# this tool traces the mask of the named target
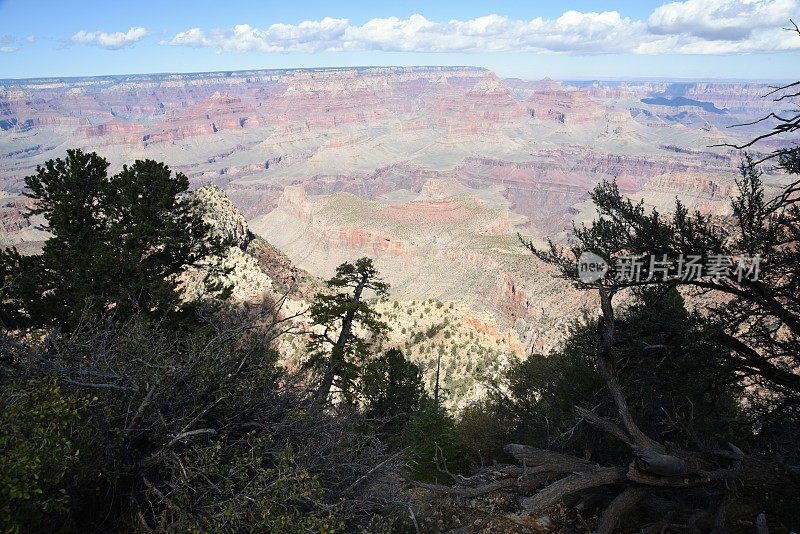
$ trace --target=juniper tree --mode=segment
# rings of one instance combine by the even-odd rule
[[[800,149],[791,137],[800,129],[800,112],[795,109],[767,115],[750,125],[770,120],[775,126],[746,143],[714,145],[749,150],[763,140],[778,142],[780,147],[757,158],[745,152],[736,182],[738,193],[731,201],[731,210],[728,216],[712,217],[696,212],[692,214],[680,201],[676,201],[674,217],[664,217],[654,209],[648,213],[642,202],[636,203],[622,197],[615,183],[603,182],[590,194],[600,217],[590,225],[574,228],[574,241],[569,252],[551,242],[547,250],[539,251],[529,242],[522,241],[541,259],[558,266],[563,275],[573,280],[578,276],[576,260],[583,251],[596,252],[613,265],[621,256],[658,257],[700,256],[705,264],[710,258],[731,257],[758,258],[758,269],[747,276],[700,277],[660,279],[656,277],[641,283],[689,286],[714,295],[723,303],[712,307],[709,314],[709,335],[730,351],[729,365],[745,380],[755,382],[770,392],[762,416],[773,417],[787,410],[796,418],[800,416],[800,299]],[[800,81],[773,88],[765,95],[778,104],[791,103],[800,95]],[[763,182],[763,166],[784,175],[787,184],[768,195]],[[629,281],[612,281],[609,276],[593,285],[577,284],[582,288],[603,286],[614,291],[640,283]],[[642,278],[649,279],[648,265],[643,265]],[[791,31],[800,34],[800,30],[794,22]]]
[[[74,329],[84,315],[113,314],[121,320],[136,312],[153,317],[178,317],[189,312],[193,304],[182,300],[178,276],[191,267],[216,266],[227,244],[204,220],[193,199],[187,193],[189,181],[182,173],[173,174],[166,165],[151,160],[137,161],[114,176],[108,176],[108,161],[94,153],[69,150],[65,159],[50,160],[25,179],[27,189],[24,194],[36,202],[27,215],[43,215],[47,221],[46,228],[52,235],[44,244],[41,254],[25,257],[10,248],[0,253],[0,274],[4,275],[1,307],[4,326],[12,328],[57,326],[66,331]],[[225,297],[227,290],[207,278],[207,296]]]
[[[204,207],[188,194],[189,180],[181,173],[172,174],[167,164],[145,159],[124,168],[109,181],[109,187],[105,197],[104,213],[107,219],[107,230],[113,253],[117,256],[115,276],[125,282],[114,286],[110,296],[126,317],[138,309],[146,313],[156,312],[162,314],[171,310],[190,311],[193,304],[182,301],[182,288],[177,278],[190,267],[204,267],[207,273],[204,283],[204,297],[220,299],[229,296],[229,290],[213,277],[226,271],[219,264],[219,259],[230,244],[229,239],[213,231],[211,225],[204,221],[202,214]]]
[[[800,365],[800,262],[800,196],[797,182],[786,187],[772,200],[766,198],[760,171],[751,157],[745,156],[737,182],[738,195],[732,199],[731,216],[711,217],[697,212],[692,214],[677,200],[673,217],[664,217],[654,209],[648,212],[642,202],[636,203],[622,196],[615,183],[603,182],[590,194],[600,216],[591,225],[574,228],[575,240],[569,252],[551,242],[549,250],[541,251],[531,247],[541,259],[557,265],[565,277],[577,280],[577,259],[585,252],[595,252],[613,266],[631,257],[642,259],[640,280],[615,278],[612,270],[600,281],[589,284],[578,282],[580,288],[596,287],[613,292],[640,285],[686,286],[707,293],[720,295],[707,314],[707,336],[722,346],[718,354],[743,380],[756,382],[774,394],[773,401],[788,400],[787,409],[800,402],[800,376],[795,371]],[[737,263],[727,265],[728,276],[705,275],[698,277],[678,277],[677,258],[700,257],[700,264],[708,265],[721,258],[743,258],[746,272],[736,273]],[[665,278],[651,271],[650,258],[662,258],[671,258],[670,276]]]
[[[776,194],[765,192],[756,160],[745,158],[729,215],[720,218],[691,213],[679,202],[673,216],[664,216],[622,196],[615,183],[601,183],[591,195],[600,215],[593,223],[574,228],[574,240],[567,248],[551,243],[544,251],[523,240],[537,257],[554,265],[580,288],[599,291],[601,314],[592,330],[595,341],[589,367],[600,383],[610,414],[587,398],[574,407],[578,422],[569,433],[586,424],[620,444],[618,461],[593,455],[582,456],[512,442],[503,449],[523,465],[491,470],[493,482],[477,487],[425,486],[449,494],[480,494],[503,486],[530,495],[519,502],[524,513],[534,515],[579,493],[587,497],[601,487],[614,490],[616,495],[600,516],[594,532],[608,533],[635,529],[631,522],[720,531],[748,520],[792,530],[799,526],[800,467],[798,408],[800,353],[798,270],[800,263],[800,180],[793,180]],[[626,348],[626,326],[612,304],[615,294],[644,285],[656,285],[669,294],[675,286],[698,290],[702,295],[711,295],[697,333],[679,332],[674,339],[652,339],[655,328],[636,334]],[[641,259],[697,255],[707,266],[711,258],[758,254],[761,259],[759,276],[676,276],[677,265],[670,266],[665,280],[651,262],[643,261],[639,278],[615,277],[612,271],[592,283],[579,279],[578,260],[585,251],[603,256],[610,265],[631,257]],[[657,427],[667,419],[650,418],[642,409],[655,400],[655,388],[630,389],[625,383],[626,366],[639,366],[646,380],[670,377],[655,364],[668,361],[673,373],[686,373],[671,385],[668,379],[660,396],[677,401],[683,387],[688,398],[682,408],[678,401],[667,414],[682,427],[677,437]],[[739,431],[707,415],[726,411],[725,405],[715,406],[713,386],[721,377],[726,391],[739,394],[728,407],[748,410],[753,424]],[[797,148],[778,152],[778,166],[789,175],[796,174]],[[661,308],[644,309],[662,320],[669,320]],[[569,389],[554,391],[556,399],[570,396]],[[697,366],[679,359],[697,357]],[[723,436],[734,430],[728,443]],[[692,401],[698,394],[703,402]]]
[[[310,309],[311,320],[321,331],[312,334],[311,344],[312,356],[307,364],[321,375],[320,383],[315,395],[315,403],[320,404],[326,403],[335,382],[348,398],[352,397],[352,387],[360,366],[366,358],[368,349],[366,335],[378,336],[383,334],[387,328],[374,307],[364,300],[364,290],[371,290],[379,297],[387,296],[389,286],[380,279],[371,259],[364,257],[354,263],[346,262],[338,266],[335,275],[325,283],[333,292],[329,294],[318,294]]]

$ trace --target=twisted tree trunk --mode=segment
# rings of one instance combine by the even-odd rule
[[[315,393],[314,398],[314,405],[323,406],[327,401],[331,391],[335,377],[341,373],[342,360],[344,359],[346,346],[351,339],[353,322],[355,318],[356,306],[353,305],[345,314],[342,320],[342,326],[337,340],[332,349],[329,361],[319,387]],[[368,274],[364,273],[354,289],[352,303],[356,305],[360,302],[362,294],[368,280]]]

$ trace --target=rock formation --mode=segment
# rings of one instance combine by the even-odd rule
[[[283,70],[0,81],[0,189],[4,190],[0,212],[0,242],[33,251],[45,236],[41,221],[24,219],[23,178],[48,158],[63,157],[68,147],[96,150],[110,161],[112,171],[138,158],[161,160],[189,177],[214,226],[235,241],[228,258],[235,299],[255,303],[265,293],[289,293],[295,310],[302,308],[339,263],[369,254],[392,285],[392,298],[405,311],[406,303],[434,300],[454,305],[453,320],[472,332],[497,329],[490,343],[499,341],[504,355],[546,350],[558,343],[571,319],[592,303],[557,279],[518,245],[517,231],[538,240],[548,236],[564,240],[572,224],[595,217],[587,193],[602,180],[616,180],[624,194],[667,213],[678,195],[690,208],[718,216],[727,213],[740,153],[718,145],[752,137],[752,127],[727,128],[762,116],[775,102],[759,97],[768,89],[760,84],[632,82],[575,82],[504,80],[484,69],[469,67],[377,68]],[[780,179],[768,175],[769,187]]]

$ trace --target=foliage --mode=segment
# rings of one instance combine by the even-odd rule
[[[674,288],[640,288],[619,322],[613,348],[614,364],[623,391],[631,406],[632,414],[644,432],[658,441],[668,441],[680,446],[717,446],[730,441],[740,441],[748,425],[736,402],[737,391],[729,386],[735,376],[722,365],[719,350],[704,340],[701,318],[686,311],[682,297]],[[615,407],[595,367],[595,352],[600,335],[596,321],[575,324],[563,347],[546,357],[534,355],[512,366],[506,373],[501,388],[496,389],[488,409],[496,414],[487,421],[510,419],[516,421],[515,427],[506,437],[505,442],[521,442],[544,448],[553,448],[591,457],[599,462],[617,462],[626,457],[628,449],[624,444],[585,424],[580,424],[574,407],[582,406],[605,418],[615,419]]]
[[[583,251],[594,251],[613,265],[622,256],[675,258],[697,254],[706,265],[711,257],[759,257],[759,276],[705,276],[697,278],[671,276],[666,282],[657,276],[646,284],[669,287],[680,286],[704,295],[707,308],[702,334],[714,347],[710,354],[719,355],[722,364],[733,373],[757,428],[770,418],[787,419],[800,403],[800,376],[795,371],[800,365],[800,271],[796,268],[800,261],[800,181],[792,182],[769,200],[762,181],[762,173],[753,159],[747,156],[741,165],[737,196],[732,199],[731,216],[714,218],[698,213],[692,214],[678,201],[674,217],[664,217],[654,210],[648,212],[642,203],[635,203],[623,197],[614,183],[602,183],[591,193],[600,217],[590,225],[575,229],[575,240],[569,252],[551,243],[549,251],[534,251],[542,259],[558,266],[564,276],[576,279],[576,260]],[[644,283],[616,280],[608,276],[593,285],[577,284],[582,287],[605,287],[615,291]],[[778,167],[790,175],[797,171],[793,163],[799,152],[782,151]],[[648,279],[648,265],[645,261],[641,279]],[[793,423],[795,439],[800,435],[800,427]],[[765,435],[761,447],[772,447]]]
[[[401,462],[373,432],[363,432],[378,417],[396,421],[398,436],[422,400],[419,371],[396,351],[376,358],[363,382],[369,399],[368,415],[354,411],[320,412],[297,377],[280,368],[273,341],[290,329],[279,313],[280,304],[266,300],[259,306],[244,309],[223,301],[230,292],[211,278],[223,271],[219,259],[228,244],[202,219],[202,208],[188,193],[188,179],[153,161],[138,161],[110,177],[106,160],[72,149],[66,158],[49,161],[26,180],[29,196],[36,201],[31,213],[45,216],[51,236],[38,256],[23,256],[13,249],[0,250],[0,318],[5,329],[36,329],[28,335],[0,337],[0,400],[5,408],[0,416],[0,510],[3,530],[40,531],[59,525],[70,531],[293,532],[352,530],[403,503],[398,483],[373,480]],[[336,376],[345,390],[361,376],[358,365],[366,358],[370,341],[387,328],[362,293],[369,290],[382,297],[388,290],[367,257],[341,265],[312,309],[312,316],[325,331],[316,348],[327,355],[322,374]],[[193,267],[208,272],[204,302],[184,302],[180,276]],[[336,330],[340,337],[330,344],[327,333]]]
[[[344,525],[335,507],[326,506],[323,501],[324,492],[318,477],[297,466],[290,445],[273,458],[271,453],[273,443],[252,431],[237,440],[215,440],[207,446],[189,451],[183,458],[182,473],[173,474],[179,485],[171,497],[176,506],[203,512],[198,522],[184,516],[172,527],[176,530],[196,528],[199,524],[206,530],[212,532],[236,532],[303,533],[308,532],[331,533],[341,530]]]
[[[516,427],[521,422],[517,419],[518,414],[511,410],[503,409],[490,398],[485,398],[473,402],[464,407],[457,417],[457,433],[460,438],[465,454],[472,468],[481,468],[495,461],[507,460],[502,447],[511,440]]]
[[[418,480],[430,480],[434,481],[448,477],[447,472],[455,474],[466,472],[469,466],[468,459],[458,434],[455,421],[445,408],[432,400],[428,400],[411,423],[409,428],[407,441],[409,445],[410,468],[411,476]]]
[[[440,324],[436,324],[432,325],[425,331],[425,334],[429,340],[434,337],[443,329],[448,325],[445,322]]]
[[[352,403],[355,398],[355,383],[361,368],[369,354],[368,345],[369,340],[366,336],[379,337],[383,335],[387,327],[371,304],[362,298],[364,290],[373,290],[378,297],[384,297],[388,292],[389,286],[380,279],[371,259],[359,258],[355,263],[345,262],[338,266],[335,275],[325,283],[332,292],[318,294],[309,310],[312,323],[321,331],[313,332],[310,344],[311,356],[307,366],[321,374],[321,383],[317,392],[318,403],[327,402],[331,387],[335,384],[343,394],[345,401]],[[331,337],[333,332],[338,332],[335,339]]]
[[[80,416],[80,434],[69,434],[71,450],[80,450],[80,469],[67,472],[52,466],[48,488],[67,488],[69,496],[60,514],[33,502],[30,510],[46,524],[70,522],[79,531],[161,531],[270,532],[301,531],[329,532],[357,524],[382,511],[382,503],[398,500],[371,489],[364,475],[377,466],[388,469],[386,447],[372,435],[365,435],[362,416],[330,415],[313,410],[298,383],[277,366],[277,354],[271,347],[272,340],[283,332],[276,310],[266,303],[260,310],[216,309],[211,316],[203,315],[206,327],[192,331],[176,330],[167,323],[158,323],[142,317],[133,317],[127,321],[107,320],[86,321],[68,337],[55,335],[15,353],[5,372],[11,376],[54,376],[65,398],[92,396],[93,401],[76,409]],[[19,436],[21,452],[38,446],[31,432]],[[73,421],[48,404],[36,401],[65,424]],[[0,384],[9,398],[18,396],[10,384]],[[20,404],[19,413],[39,413],[28,404]],[[67,462],[71,453],[58,461]]]
[[[420,369],[413,363],[407,360],[400,349],[390,349],[368,363],[362,372],[360,380],[360,389],[364,402],[366,415],[377,420],[377,433],[390,444],[399,445],[404,437],[403,433],[411,418],[420,408],[426,398]]]
[[[206,266],[220,270],[218,259],[227,245],[221,237],[214,234],[190,196],[186,195],[190,182],[182,173],[173,174],[166,165],[150,160],[139,161],[108,177],[106,160],[94,153],[69,150],[65,159],[50,160],[25,179],[27,196],[36,202],[28,215],[43,214],[52,237],[46,241],[40,255],[22,257],[11,249],[0,254],[0,271],[6,283],[2,293],[2,318],[7,328],[59,326],[65,331],[74,330],[86,315],[97,316],[112,310],[121,321],[135,313],[157,318],[186,316],[194,307],[182,301],[178,276],[190,267]],[[226,295],[227,291],[208,277],[206,290],[209,297]]]
[[[598,288],[602,314],[597,326],[594,364],[614,402],[614,411],[604,415],[602,401],[595,409],[576,408],[582,422],[630,446],[599,460],[615,462],[624,489],[603,512],[597,530],[612,532],[631,510],[645,504],[654,489],[670,510],[667,515],[654,511],[648,514],[650,520],[684,523],[692,530],[703,515],[719,530],[740,522],[743,513],[752,518],[762,509],[758,522],[797,527],[797,501],[800,424],[796,414],[800,399],[800,302],[797,297],[800,286],[800,179],[800,149],[795,145],[781,148],[758,161],[745,154],[729,216],[692,215],[678,200],[674,215],[666,217],[622,196],[615,183],[600,183],[591,194],[599,216],[593,223],[573,228],[574,239],[567,249],[550,242],[547,250],[539,250],[531,243],[522,241],[537,257],[555,266],[579,288]],[[684,319],[671,304],[667,315],[646,297],[642,305],[628,308],[621,321],[615,318],[612,297],[649,285],[674,299],[679,286],[703,308],[703,317],[691,317],[687,333]],[[579,281],[577,260],[586,251],[602,256],[612,266],[636,260],[641,268],[640,276],[625,278],[610,272],[595,282]],[[775,192],[764,187],[760,163],[773,159],[790,180]],[[736,148],[747,148],[762,139],[798,130],[798,115],[784,118],[773,113],[768,116],[776,121],[772,131]],[[528,512],[544,507],[550,494],[579,480],[569,476],[559,479],[526,502]],[[673,323],[681,328],[659,330],[668,336],[649,340],[651,332],[629,321],[637,315],[656,325]],[[546,457],[553,451],[518,446],[507,447],[519,459]],[[771,91],[777,101],[796,97],[797,82]],[[687,276],[684,261],[696,257],[700,265],[715,267]],[[685,477],[701,465],[705,467],[694,491]],[[608,483],[578,484],[558,497]],[[583,461],[578,454],[558,457],[578,468]],[[590,454],[610,450],[580,439]],[[631,353],[624,340],[629,337],[640,345]],[[638,374],[623,378],[633,361]],[[557,464],[544,468],[558,473]]]
[[[73,437],[80,422],[80,411],[89,404],[86,397],[62,391],[57,382],[49,377],[8,385],[0,394],[0,495],[0,528],[5,532],[19,532],[42,528],[54,517],[63,517],[70,504],[70,489],[78,470],[81,453]]]

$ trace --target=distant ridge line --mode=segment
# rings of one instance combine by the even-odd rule
[[[333,67],[292,68],[272,69],[253,69],[191,72],[182,73],[176,72],[101,75],[85,76],[14,78],[0,78],[0,84],[42,83],[92,81],[133,81],[146,78],[179,79],[186,77],[196,78],[209,77],[226,77],[255,75],[286,74],[302,72],[343,72],[354,71],[358,73],[373,71],[414,72],[467,71],[492,72],[488,68],[476,66],[462,65],[452,66],[367,66]]]

